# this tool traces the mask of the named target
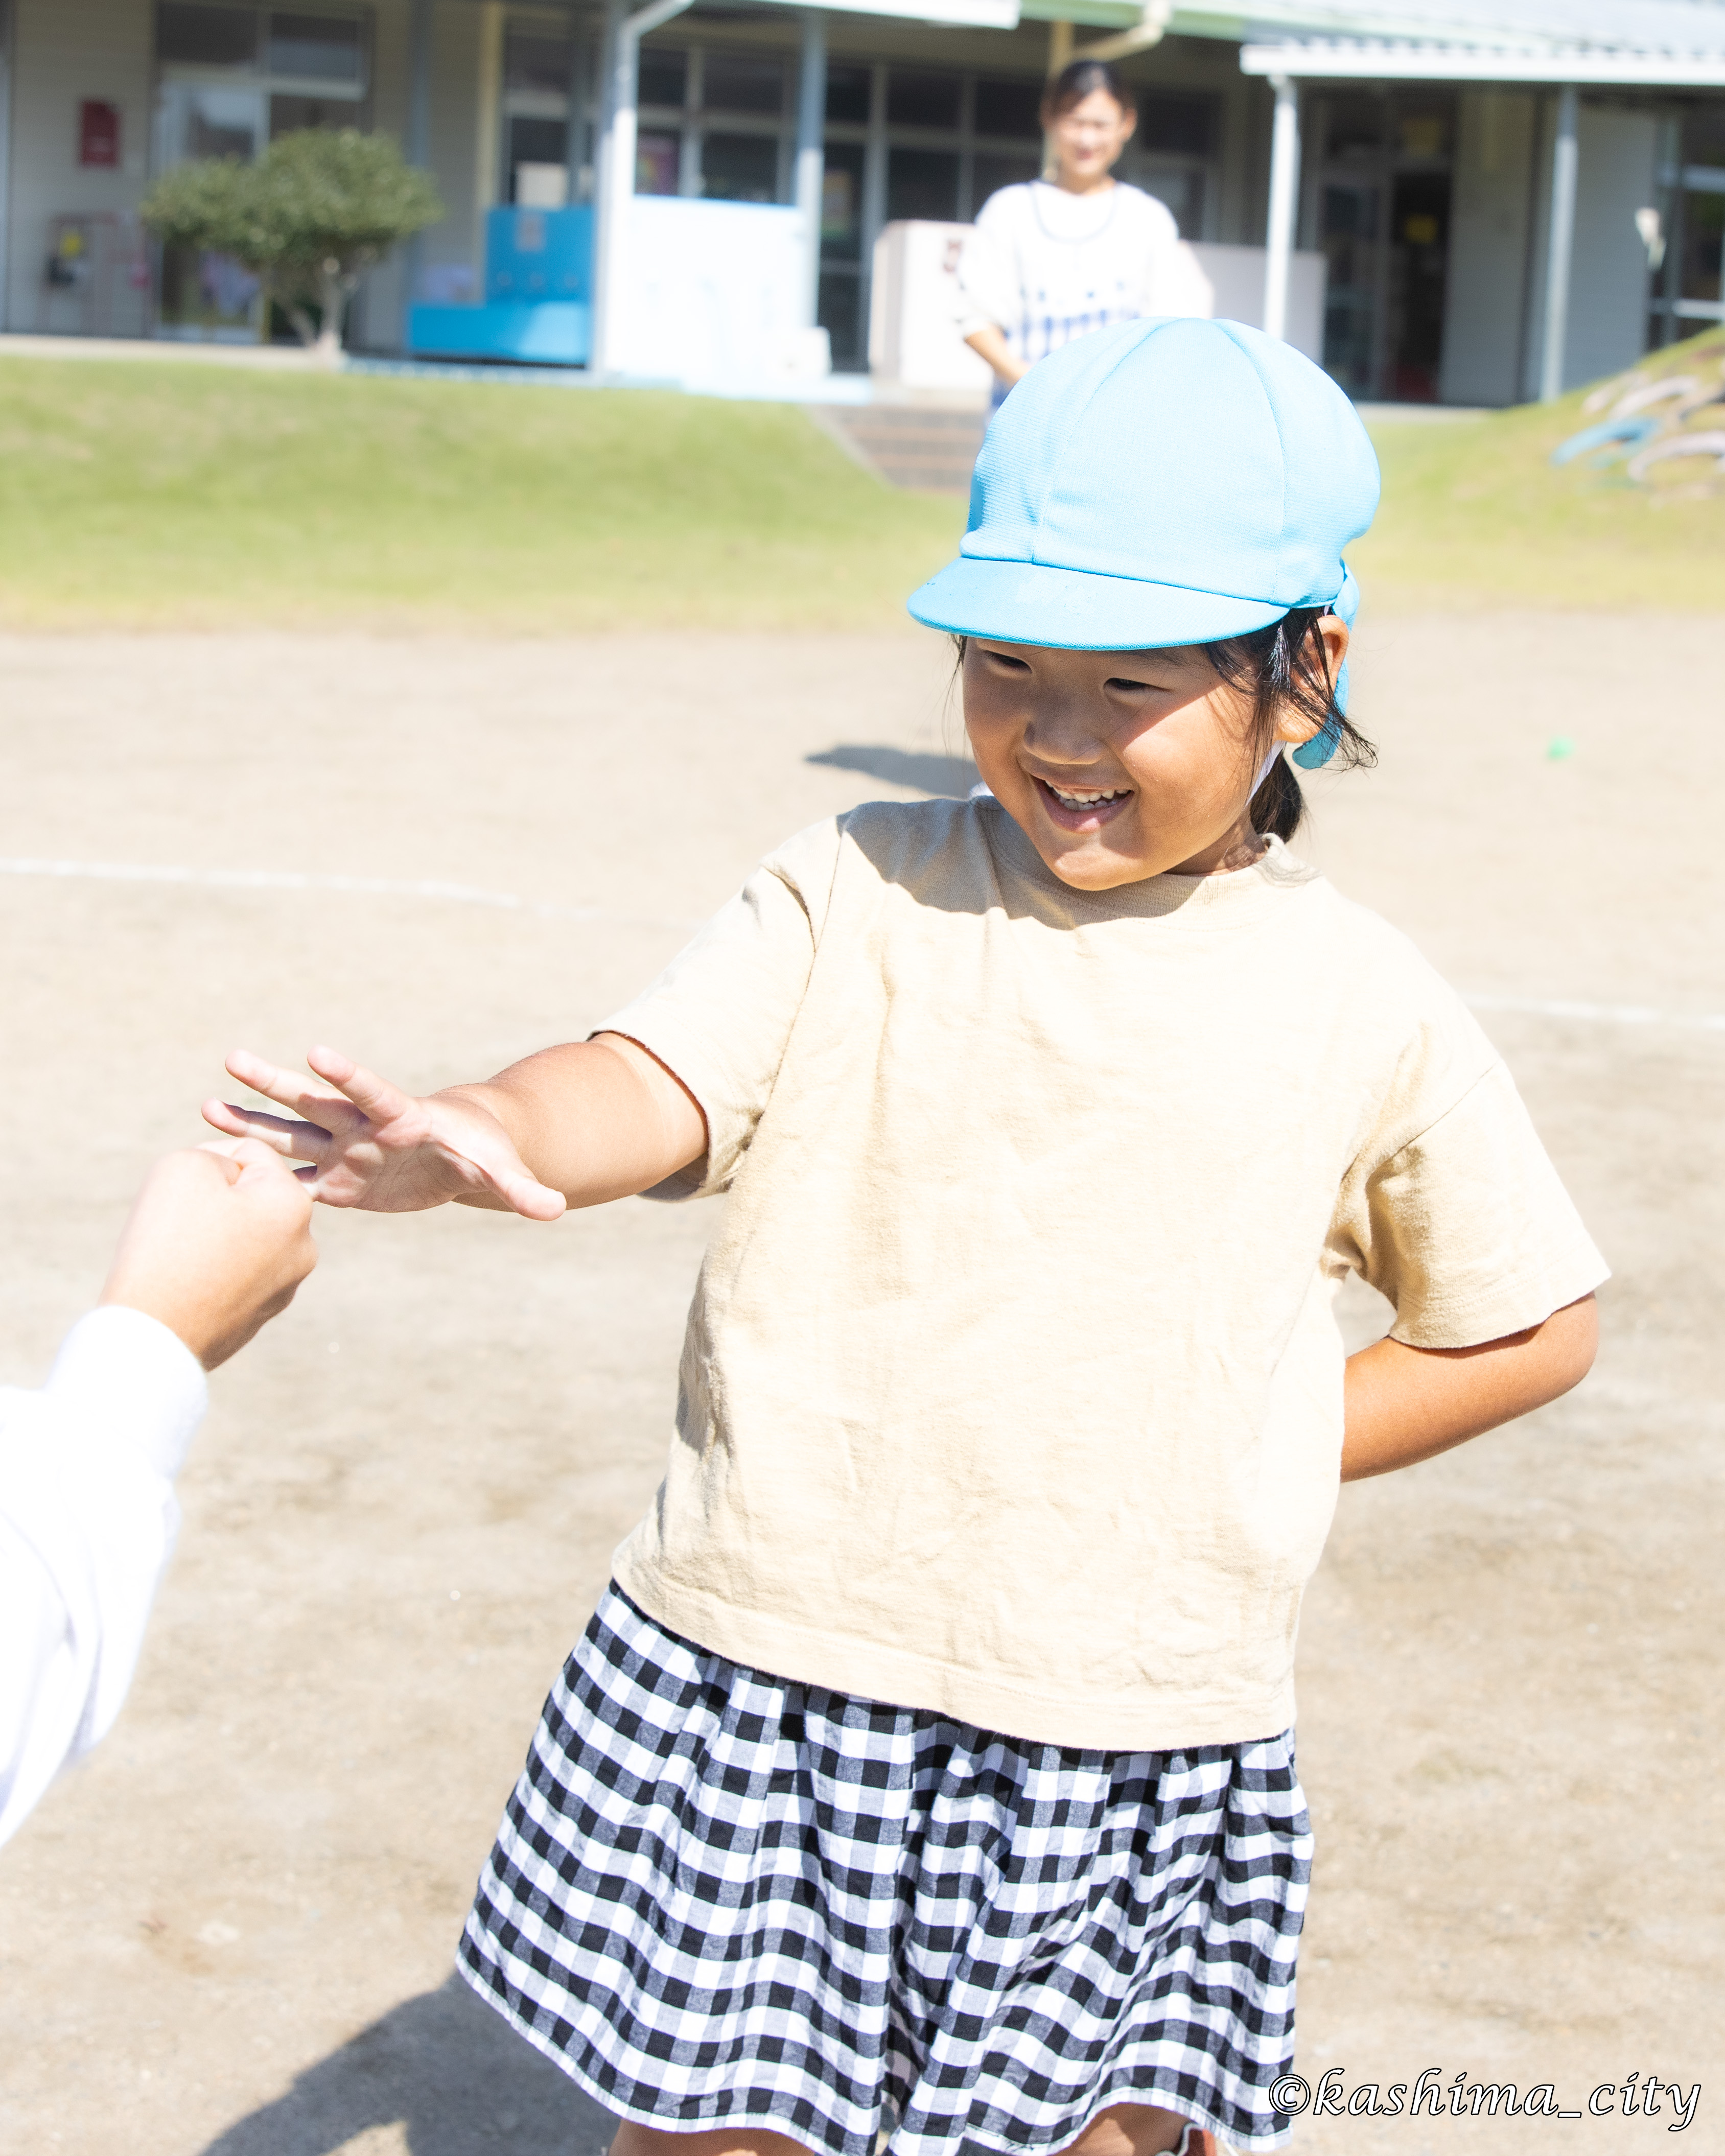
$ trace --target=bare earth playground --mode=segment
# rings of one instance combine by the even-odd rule
[[[1717,2146],[1721,1970],[1717,1512],[1725,1391],[1717,1194],[1725,1163],[1725,885],[1714,830],[1725,782],[1716,615],[1373,604],[1368,578],[1355,702],[1382,767],[1320,785],[1308,855],[1409,932],[1481,1011],[1614,1271],[1594,1378],[1552,1409],[1417,1471],[1346,1491],[1303,1628],[1300,1758],[1320,1842],[1301,1986],[1300,2071],[1312,2084],[1548,2083],[1581,2121],[1308,2115],[1295,2142],[1313,2153]],[[598,2156],[607,2122],[448,1981],[454,1937],[543,1695],[662,1467],[681,1320],[711,1215],[632,1202],[544,1228],[488,1214],[321,1218],[321,1265],[291,1312],[221,1377],[182,1491],[187,1520],[134,1694],[114,1735],[8,1850],[0,1881],[0,2139],[19,2151],[133,2156]],[[939,639],[880,628],[500,637],[395,629],[20,629],[0,641],[8,779],[0,798],[6,993],[3,1376],[37,1383],[61,1330],[92,1296],[130,1191],[153,1152],[189,1138],[230,1045],[290,1059],[324,1038],[423,1090],[579,1033],[655,970],[775,839],[856,800],[954,786],[959,739]],[[1631,2076],[1703,2087],[1686,2142],[1587,2103]]]

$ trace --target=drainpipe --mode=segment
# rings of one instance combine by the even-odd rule
[[[634,191],[639,45],[644,36],[685,10],[693,0],[653,0],[633,13],[625,15],[614,0],[607,14],[607,86],[605,124],[601,153],[595,162],[595,253],[590,371],[596,376],[613,372],[617,346],[617,315],[629,206]]]
[[[1266,234],[1266,252],[1262,326],[1266,335],[1286,340],[1288,289],[1295,231],[1301,153],[1297,85],[1287,76],[1271,78],[1275,100]]]
[[[1563,395],[1567,325],[1572,263],[1578,164],[1578,91],[1571,84],[1560,90],[1553,159],[1550,210],[1547,249],[1545,308],[1540,394],[1542,402],[1554,402]]]
[[[809,7],[801,11],[802,35],[794,200],[803,222],[807,252],[803,326],[813,329],[818,321],[826,76],[826,36],[824,13]]]

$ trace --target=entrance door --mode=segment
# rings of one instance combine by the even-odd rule
[[[250,163],[267,140],[266,99],[261,90],[171,80],[162,84],[157,110],[156,169],[161,172],[190,160],[231,157]],[[159,326],[167,336],[249,342],[259,336],[259,305],[258,280],[224,255],[181,247],[164,250]]]
[[[1311,135],[1317,150],[1307,186],[1306,242],[1325,254],[1327,265],[1324,365],[1355,398],[1425,402],[1437,399],[1451,220],[1455,101],[1452,95],[1411,91],[1334,93],[1314,98]]]

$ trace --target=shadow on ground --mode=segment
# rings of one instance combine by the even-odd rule
[[[904,751],[891,747],[841,744],[829,750],[808,755],[806,762],[856,772],[901,786],[916,788],[929,795],[966,797],[978,780],[976,767],[968,757]]]
[[[363,2133],[401,2123],[410,2156],[604,2156],[617,2122],[513,2031],[454,1974],[441,1989],[407,2000],[297,2078],[286,2095],[235,2123],[207,2146],[202,2156],[328,2156]]]

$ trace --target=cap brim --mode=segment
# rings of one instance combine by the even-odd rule
[[[937,629],[1007,642],[1078,649],[1146,649],[1209,642],[1265,627],[1290,610],[1286,603],[1198,592],[1188,588],[1029,562],[961,556],[913,593],[906,604],[914,619]]]

